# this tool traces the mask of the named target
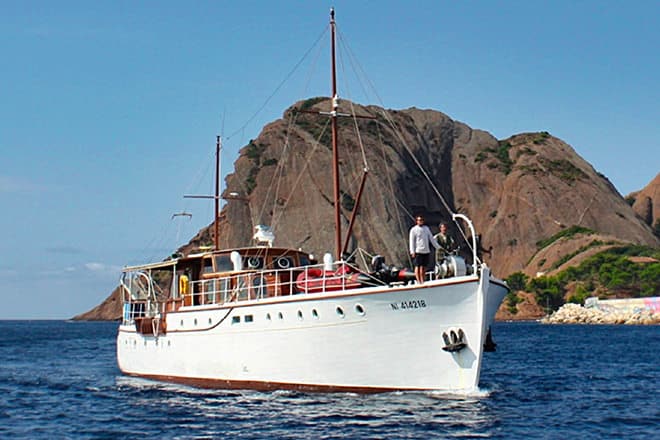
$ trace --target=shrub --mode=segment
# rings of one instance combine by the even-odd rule
[[[512,291],[507,294],[506,299],[507,309],[510,313],[515,314],[517,313],[517,304],[521,303],[523,300],[514,292]]]
[[[512,291],[518,291],[525,290],[525,288],[529,279],[527,275],[522,272],[514,272],[505,279],[505,280]]]
[[[558,277],[550,277],[542,276],[542,277],[531,279],[527,286],[527,290],[532,291],[538,304],[545,308],[547,313],[549,313],[556,310],[564,304],[565,287]]]

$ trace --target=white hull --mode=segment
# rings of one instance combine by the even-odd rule
[[[125,374],[183,383],[202,387],[372,392],[391,390],[472,390],[478,386],[485,336],[497,308],[508,290],[503,283],[490,279],[489,271],[484,267],[485,284],[474,275],[430,282],[422,286],[406,286],[363,288],[348,291],[296,295],[219,305],[185,307],[167,314],[167,331],[158,337],[138,333],[133,325],[120,325],[117,341],[118,366]],[[458,352],[443,351],[443,333],[451,328],[463,329],[467,346]]]

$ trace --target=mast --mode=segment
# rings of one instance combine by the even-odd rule
[[[215,175],[216,173],[215,192],[214,196],[215,202],[214,231],[214,248],[216,251],[219,250],[219,214],[220,184],[220,158],[221,142],[221,138],[218,134],[216,137],[216,168]]]
[[[331,118],[332,143],[333,161],[333,177],[334,199],[334,209],[336,254],[335,255],[337,261],[341,259],[342,246],[341,239],[341,212],[340,197],[339,174],[338,142],[337,123],[338,98],[337,94],[335,44],[336,36],[336,28],[334,16],[334,8],[331,8],[330,13],[331,41],[331,55],[332,77],[332,110],[330,114]]]
[[[205,195],[184,195],[184,198],[191,198],[208,199],[213,198],[215,201],[214,205],[215,209],[214,220],[213,224],[214,230],[214,239],[213,237],[214,250],[219,250],[219,219],[220,209],[219,205],[220,195],[220,163],[221,159],[220,155],[221,149],[221,136],[217,135],[216,138],[216,148],[215,171],[215,193],[213,196]]]

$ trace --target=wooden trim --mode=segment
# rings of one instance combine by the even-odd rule
[[[399,391],[428,391],[433,389],[428,388],[388,387],[365,387],[319,384],[303,384],[279,382],[257,381],[201,378],[161,375],[138,374],[121,371],[124,375],[163,382],[180,384],[197,388],[212,389],[238,389],[264,391],[287,390],[306,392],[343,393],[349,393],[370,394]]]

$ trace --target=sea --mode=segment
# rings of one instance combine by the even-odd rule
[[[492,329],[498,351],[485,354],[479,390],[462,395],[427,392],[401,392],[367,395],[340,393],[330,394],[283,391],[272,392],[207,390],[124,377],[116,366],[115,343],[117,322],[31,321],[0,321],[0,439],[11,439],[434,439],[469,438],[628,439],[660,439],[660,326],[587,326],[497,322]]]

